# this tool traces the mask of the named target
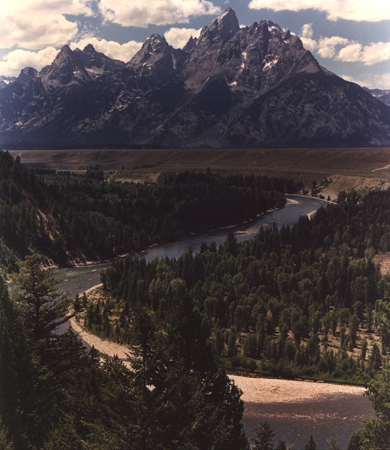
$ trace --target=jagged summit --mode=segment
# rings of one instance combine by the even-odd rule
[[[96,51],[93,45],[92,44],[88,44],[83,50],[84,53],[95,54],[96,52]]]
[[[24,68],[17,80],[0,88],[0,140],[8,146],[83,146],[87,145],[180,147],[351,146],[390,145],[390,108],[356,85],[345,81],[320,66],[311,53],[304,48],[300,39],[271,21],[262,20],[240,29],[235,12],[228,8],[202,29],[199,38],[191,38],[182,50],[173,48],[162,36],[155,34],[149,37],[138,52],[127,64],[107,57],[91,45],[72,51],[69,46],[64,46],[52,63],[38,72],[31,68]]]
[[[200,43],[204,40],[214,43],[217,41],[221,40],[225,42],[232,38],[239,29],[239,23],[236,15],[233,9],[229,7],[223,13],[213,20],[206,26],[202,28],[198,42]]]
[[[153,34],[145,42],[142,47],[130,61],[127,66],[133,67],[146,63],[149,61],[153,61],[157,58],[159,58],[162,53],[169,53],[170,47],[165,38],[157,34]]]
[[[18,79],[19,81],[23,79],[36,77],[38,75],[38,71],[35,69],[31,67],[27,67],[23,69],[18,77]]]

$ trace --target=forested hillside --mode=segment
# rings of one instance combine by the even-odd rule
[[[37,175],[32,169],[28,170],[23,167],[19,158],[13,159],[8,152],[0,152],[0,235],[1,257],[0,264],[10,272],[17,270],[16,261],[37,251],[50,263],[61,264],[89,260],[109,259],[121,254],[143,249],[150,245],[173,240],[184,234],[247,220],[271,208],[284,206],[284,193],[296,192],[303,186],[292,181],[265,177],[221,177],[210,172],[197,174],[187,172],[176,175],[166,175],[161,182],[144,184],[107,182],[99,167],[91,167],[84,176],[43,170]]]
[[[99,330],[114,339],[128,343],[133,308],[141,305],[149,309],[163,323],[170,318],[172,304],[171,283],[183,283],[193,306],[201,315],[203,336],[212,341],[216,354],[228,359],[228,366],[256,369],[265,373],[290,377],[302,375],[361,380],[362,372],[375,373],[381,366],[389,347],[388,321],[390,317],[386,301],[390,291],[390,279],[388,275],[381,277],[379,266],[373,265],[372,258],[378,250],[389,251],[390,191],[372,193],[361,199],[354,191],[350,194],[341,193],[337,204],[319,210],[312,221],[303,216],[295,226],[263,229],[251,240],[239,244],[231,233],[222,247],[203,245],[199,254],[194,255],[190,248],[179,260],[155,260],[149,263],[133,258],[116,262],[100,275],[105,289],[115,301],[89,303],[84,314],[86,326],[93,330]],[[381,337],[380,343],[374,336],[374,329]]]
[[[339,194],[338,203],[319,210],[311,221],[304,216],[292,227],[262,229],[253,239],[239,244],[232,233],[221,247],[203,244],[198,255],[190,248],[177,260],[165,259],[149,262],[133,257],[117,261],[101,274],[102,292],[96,296],[77,298],[72,302],[75,317],[90,330],[130,346],[131,371],[116,360],[103,359],[94,349],[88,354],[73,333],[55,334],[55,327],[68,317],[71,300],[57,292],[52,272],[42,269],[42,259],[65,263],[74,253],[93,259],[107,258],[180,236],[185,233],[245,220],[270,208],[284,206],[284,194],[302,187],[290,181],[260,177],[221,177],[212,173],[168,175],[159,183],[137,184],[107,182],[98,167],[89,168],[86,176],[33,172],[6,153],[0,153],[0,199],[1,263],[12,272],[18,267],[14,280],[17,287],[11,299],[4,281],[0,278],[0,446],[6,449],[97,449],[101,450],[194,448],[220,450],[249,449],[241,423],[243,407],[239,391],[226,375],[225,368],[242,368],[285,377],[306,376],[368,382],[370,396],[378,416],[352,437],[348,450],[385,450],[390,424],[387,408],[388,356],[390,349],[390,280],[372,261],[376,253],[390,251],[390,191],[373,192],[363,197],[354,192]]]
[[[229,379],[202,333],[199,313],[194,309],[182,283],[172,283],[171,290],[175,305],[171,310],[171,319],[163,328],[145,308],[133,309],[132,336],[130,349],[132,368],[128,370],[116,359],[103,359],[94,349],[87,353],[80,340],[70,331],[61,335],[55,334],[55,326],[67,318],[69,300],[55,290],[56,284],[50,271],[42,269],[39,258],[29,256],[21,265],[20,273],[15,280],[19,286],[11,300],[4,282],[0,278],[0,448],[10,450],[44,449],[49,450],[67,449],[72,450],[94,449],[99,450],[154,450],[195,448],[205,450],[247,450],[247,443],[241,422],[243,407],[239,391]]]

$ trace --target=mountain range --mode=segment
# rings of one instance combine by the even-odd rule
[[[376,89],[371,89],[365,88],[368,92],[376,98],[387,105],[390,106],[390,89],[386,90]]]
[[[9,77],[0,75],[0,89],[1,89],[7,86],[11,83],[13,83],[16,79],[16,77]]]
[[[191,38],[183,49],[173,49],[162,36],[155,34],[148,38],[136,55],[127,63],[109,58],[89,45],[82,50],[64,46],[51,64],[38,71],[30,67],[24,68],[16,80],[2,79],[0,93],[0,147],[5,148],[72,148],[113,147],[136,148],[142,147],[187,148],[301,147],[390,146],[390,107],[356,84],[348,82],[325,69],[303,45],[299,37],[269,21],[256,22],[249,26],[241,27],[233,10],[229,8],[201,30],[199,38]]]

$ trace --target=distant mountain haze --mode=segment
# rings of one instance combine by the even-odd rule
[[[0,148],[144,147],[189,148],[303,147],[390,146],[390,107],[362,87],[344,80],[320,66],[311,53],[303,47],[300,38],[270,21],[264,21],[240,28],[235,12],[229,8],[202,29],[199,38],[191,38],[183,49],[173,49],[160,34],[149,37],[136,55],[127,63],[111,59],[89,45],[82,50],[63,47],[51,65],[45,67],[39,72],[32,68],[24,68],[16,80],[0,76]]]
[[[363,88],[369,92],[376,98],[387,105],[390,106],[390,88],[389,90],[373,89]]]

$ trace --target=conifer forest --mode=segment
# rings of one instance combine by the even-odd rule
[[[138,183],[108,181],[102,169],[91,166],[84,175],[50,170],[25,169],[19,157],[13,158],[7,151],[0,154],[0,431],[0,448],[9,450],[30,449],[168,450],[172,449],[229,450],[282,450],[288,448],[283,440],[274,444],[271,425],[261,422],[252,441],[247,438],[242,421],[245,406],[240,391],[227,374],[236,371],[289,379],[302,378],[364,385],[376,414],[350,437],[347,450],[388,450],[390,439],[390,276],[375,261],[376,256],[390,251],[390,190],[340,192],[337,201],[322,206],[311,218],[303,216],[292,226],[265,226],[252,238],[240,243],[232,232],[222,245],[203,243],[198,253],[190,247],[180,258],[156,258],[148,263],[135,252],[188,235],[247,221],[270,210],[284,207],[286,194],[303,193],[304,183],[288,179],[249,175],[220,175],[209,170],[162,175],[158,182]],[[92,261],[115,260],[100,273],[101,287],[88,295],[81,293],[72,299],[59,289],[55,270],[47,267],[66,267],[79,260]],[[87,349],[71,330],[58,335],[55,328],[72,317],[88,332],[127,346],[131,365]],[[312,436],[307,436],[307,444],[304,450],[318,448]],[[337,442],[329,436],[328,448],[339,448]]]

